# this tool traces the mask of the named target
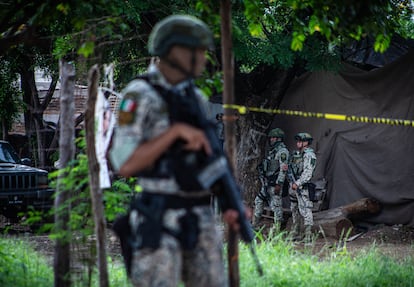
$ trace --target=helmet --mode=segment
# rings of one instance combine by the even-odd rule
[[[204,22],[190,15],[173,15],[167,17],[156,24],[153,29],[149,37],[148,49],[150,54],[154,56],[165,56],[173,45],[182,45],[197,48],[204,48],[209,49],[213,47],[213,37],[211,31]]]
[[[268,134],[268,137],[274,137],[283,139],[285,138],[285,134],[283,130],[279,128],[275,128],[275,129],[270,130]]]
[[[306,141],[310,144],[311,144],[313,140],[312,136],[309,133],[303,132],[296,134],[294,138],[297,141]]]

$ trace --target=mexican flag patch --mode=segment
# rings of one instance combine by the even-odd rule
[[[134,120],[135,116],[135,112],[138,106],[137,100],[136,102],[135,100],[129,98],[123,99],[120,104],[118,121],[119,125],[124,125],[131,124]]]

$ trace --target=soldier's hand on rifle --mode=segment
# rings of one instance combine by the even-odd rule
[[[233,209],[228,209],[230,210],[226,210],[223,214],[223,220],[228,224],[231,229],[237,232],[240,228],[240,223],[239,225],[238,218],[239,216],[237,211]],[[250,219],[251,217],[252,212],[251,212],[250,208],[245,207],[245,210],[246,218]]]
[[[208,156],[212,153],[210,144],[203,130],[199,129],[187,124],[181,123],[175,123],[172,128],[176,130],[179,138],[185,141],[184,149],[193,151],[204,150]]]
[[[299,189],[298,188],[298,185],[295,183],[292,184],[292,189],[295,190]]]

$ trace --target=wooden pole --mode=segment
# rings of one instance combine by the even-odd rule
[[[59,64],[60,66],[60,75],[62,80],[60,100],[60,126],[59,149],[59,168],[65,168],[70,161],[74,159],[75,151],[74,137],[75,133],[74,119],[75,107],[74,101],[75,79],[75,69],[73,65],[61,60]],[[70,269],[70,238],[66,236],[56,239],[54,258],[54,287],[67,287],[71,286]],[[55,213],[55,232],[60,233],[70,234],[68,224],[70,217],[70,207],[68,202],[70,198],[70,191],[61,188],[61,182],[65,175],[63,174],[58,177],[57,191],[55,201],[55,207],[58,212]]]
[[[109,285],[105,244],[105,220],[103,206],[103,193],[100,187],[99,174],[99,166],[95,149],[95,108],[97,97],[99,77],[100,77],[98,66],[94,65],[89,71],[88,96],[87,107],[85,115],[86,133],[87,151],[89,170],[90,191],[95,225],[96,243],[98,259],[99,283],[99,287],[108,287]]]
[[[234,61],[232,51],[231,22],[231,5],[230,0],[221,0],[220,3],[221,27],[221,37],[222,61],[224,78],[223,99],[223,104],[234,104]],[[239,286],[238,248],[238,234],[229,228],[228,233],[228,254],[229,276],[229,287],[235,287]],[[233,169],[235,168],[235,128],[235,124],[233,110],[225,109],[223,118],[225,130],[225,148],[229,162]]]

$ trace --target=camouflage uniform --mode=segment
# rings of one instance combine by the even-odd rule
[[[313,224],[313,216],[312,212],[313,204],[309,197],[309,192],[306,183],[310,181],[312,177],[316,164],[316,156],[312,148],[306,147],[302,152],[296,151],[292,154],[288,171],[289,173],[290,189],[289,187],[290,206],[292,214],[292,218],[293,224],[292,228],[294,236],[298,236],[303,219],[304,226],[310,228]],[[298,184],[298,189],[294,190],[290,187],[294,183]],[[295,181],[293,182],[291,174],[293,174]]]
[[[283,187],[287,170],[287,166],[289,157],[289,153],[285,145],[282,141],[279,141],[269,150],[259,170],[263,179],[262,183],[262,187],[255,199],[254,219],[256,227],[259,220],[263,212],[265,204],[268,204],[274,213],[274,223],[280,226],[283,220],[282,199],[282,190],[280,190],[279,194],[275,194],[275,185],[277,184]]]
[[[161,247],[155,250],[146,248],[135,250],[133,254],[130,276],[134,286],[177,286],[181,280],[188,286],[226,286],[222,253],[222,237],[217,229],[212,212],[209,205],[192,207],[191,211],[197,215],[200,231],[196,248],[190,251],[182,251],[178,239],[168,234],[163,234],[161,238]],[[123,90],[123,98],[119,106],[118,125],[115,133],[111,157],[114,168],[118,169],[125,162],[140,143],[157,136],[164,132],[170,125],[169,115],[167,105],[155,89],[147,81],[140,79],[135,79]],[[169,194],[179,195],[183,194],[173,176],[166,178],[153,178],[139,177],[138,183],[146,193]],[[149,81],[166,89],[174,89],[184,95],[184,89],[188,86],[189,82],[183,82],[173,87],[165,79],[155,66],[149,68]],[[166,209],[163,218],[163,226],[175,231],[179,231],[180,227],[178,220],[186,212],[186,209]],[[205,100],[198,94],[201,103],[205,104]],[[186,197],[192,196],[192,193],[185,192]],[[200,196],[201,191],[194,195]],[[203,191],[208,195],[210,191]]]

